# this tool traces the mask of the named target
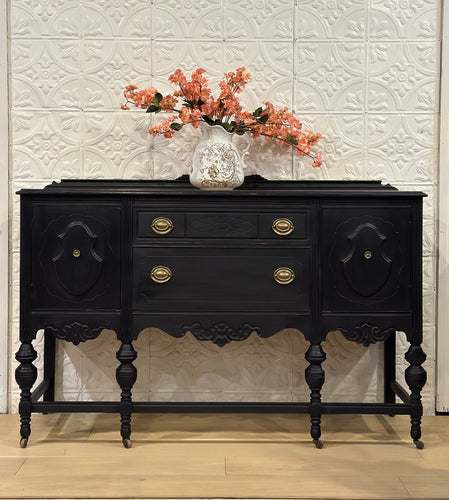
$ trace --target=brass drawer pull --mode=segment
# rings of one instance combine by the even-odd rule
[[[164,283],[170,280],[172,276],[172,272],[171,271],[168,267],[162,266],[155,266],[151,271],[150,276],[153,281],[157,283]]]
[[[293,270],[287,267],[282,267],[275,270],[273,276],[274,280],[278,283],[283,285],[291,283],[295,278],[295,274],[294,274]]]
[[[294,225],[290,219],[284,218],[279,218],[274,221],[272,225],[272,230],[277,234],[283,236],[287,235],[292,233],[294,229]]]
[[[364,252],[364,255],[365,259],[370,259],[372,258],[372,254],[371,251],[368,250]]]
[[[74,249],[72,253],[73,257],[77,258],[80,257],[81,253],[79,249]]]
[[[173,229],[173,223],[169,218],[161,217],[157,217],[159,218],[155,218],[152,222],[151,227],[154,232],[158,234],[163,235],[170,233]]]

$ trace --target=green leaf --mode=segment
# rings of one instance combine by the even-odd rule
[[[245,131],[245,125],[244,123],[240,123],[235,129],[235,133],[239,135],[244,135]]]
[[[156,93],[153,99],[153,103],[155,98],[157,100],[157,104],[159,104],[163,97],[161,93]]]
[[[285,138],[286,142],[288,142],[288,143],[296,146],[297,144],[298,146],[298,140],[294,138],[289,134],[287,134],[287,136]]]
[[[255,118],[259,117],[263,110],[262,107],[257,108],[253,113],[252,116]]]
[[[267,115],[269,114],[266,114],[262,116],[258,118],[257,117],[257,122],[263,124],[265,124],[267,121],[269,116]]]
[[[178,131],[182,129],[183,128],[183,124],[174,122],[170,124],[170,128],[175,131]]]
[[[223,123],[221,124],[224,129],[229,132],[231,132],[233,128],[233,126],[229,123]]]
[[[161,108],[157,105],[151,104],[146,110],[147,113],[150,113],[155,112],[155,113],[159,112]]]

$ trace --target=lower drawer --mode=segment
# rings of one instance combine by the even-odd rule
[[[206,249],[172,248],[168,249],[150,248],[134,248],[133,287],[134,291],[133,304],[134,310],[157,311],[169,310],[174,311],[246,311],[250,310],[265,311],[310,311],[310,263],[311,253],[309,248],[267,249],[224,249],[212,248]]]

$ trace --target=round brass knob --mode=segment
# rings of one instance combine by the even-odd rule
[[[72,253],[73,257],[77,258],[80,257],[80,253],[81,254],[79,249],[74,249]]]
[[[364,257],[367,259],[371,259],[372,255],[371,251],[368,250],[364,252]]]
[[[169,218],[161,217],[157,217],[159,218],[155,218],[152,222],[151,227],[154,232],[158,234],[163,235],[170,233],[173,229],[173,223]]]
[[[294,225],[291,220],[290,220],[286,218],[279,218],[274,221],[272,225],[272,230],[277,234],[283,236],[287,235],[292,233],[294,229]]]
[[[295,278],[295,274],[294,274],[293,270],[287,267],[282,267],[275,270],[273,276],[274,280],[278,283],[283,285],[291,283]]]
[[[157,283],[164,283],[170,280],[172,276],[172,272],[171,271],[168,267],[162,266],[155,266],[151,271],[150,275],[151,279]]]

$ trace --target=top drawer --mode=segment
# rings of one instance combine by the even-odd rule
[[[136,224],[135,234],[137,238],[249,238],[290,239],[308,241],[310,237],[310,212],[306,209],[292,213],[285,213],[281,211],[274,213],[228,212],[160,212],[141,210],[137,209],[135,218]]]

